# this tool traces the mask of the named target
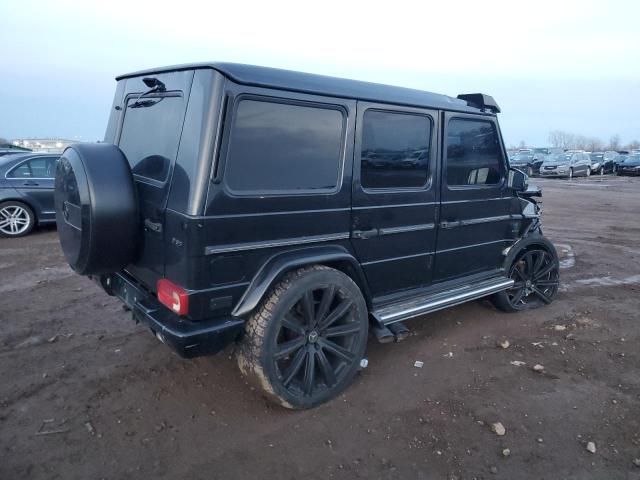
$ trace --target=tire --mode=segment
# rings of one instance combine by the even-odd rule
[[[549,244],[539,243],[534,243],[519,250],[515,255],[507,271],[509,278],[514,279],[514,285],[510,288],[491,296],[492,303],[500,310],[507,312],[513,312],[538,308],[552,302],[558,290],[559,282],[559,261],[555,249]]]
[[[589,168],[587,168],[586,171],[585,175],[586,177],[590,177],[591,173],[591,169]]]
[[[67,262],[77,273],[85,275],[116,272],[133,262],[137,253],[140,234],[140,222],[136,192],[132,173],[126,157],[117,146],[110,144],[77,144],[67,148],[58,162],[56,170],[54,199],[59,239]]]
[[[270,401],[291,409],[302,409],[314,407],[335,397],[349,385],[357,371],[366,348],[368,328],[368,310],[364,299],[357,285],[345,273],[323,266],[311,266],[288,273],[270,290],[246,323],[245,334],[241,341],[237,357],[240,370]]]
[[[568,179],[571,180],[572,180],[573,176],[573,168],[570,168],[569,170],[569,174]]]
[[[0,203],[0,237],[21,237],[30,233],[33,229],[36,223],[36,218],[32,209],[27,205],[18,201],[9,201]]]
[[[527,169],[527,173],[528,177],[533,177],[533,169],[530,165]]]

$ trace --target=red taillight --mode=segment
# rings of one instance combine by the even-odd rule
[[[188,294],[184,289],[174,284],[170,281],[166,279],[160,279],[157,283],[157,296],[159,301],[175,313],[179,315],[186,315],[188,312]]]

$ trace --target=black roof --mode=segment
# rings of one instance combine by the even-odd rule
[[[213,62],[188,64],[143,70],[118,76],[116,80],[140,76],[176,71],[209,68],[215,69],[237,83],[253,86],[264,87],[337,97],[365,100],[376,102],[476,113],[485,113],[481,109],[473,107],[466,101],[440,94],[400,87],[347,79],[265,67],[231,63],[219,63]]]

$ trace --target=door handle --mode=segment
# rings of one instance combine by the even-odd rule
[[[379,235],[379,230],[375,228],[368,230],[361,231],[363,230],[354,230],[352,234],[352,237],[356,239],[367,239],[375,237]]]
[[[440,223],[440,227],[444,229],[450,229],[462,225],[462,221],[449,220],[445,220],[447,221],[443,221]]]
[[[40,185],[36,182],[31,181],[27,181],[22,184],[25,186],[37,186]]]

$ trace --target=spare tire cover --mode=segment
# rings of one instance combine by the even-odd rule
[[[133,262],[138,248],[140,232],[140,221],[137,197],[132,173],[126,157],[116,145],[105,144],[79,144],[68,146],[58,162],[56,170],[54,199],[59,239],[67,262],[76,272],[84,275],[116,272]]]

